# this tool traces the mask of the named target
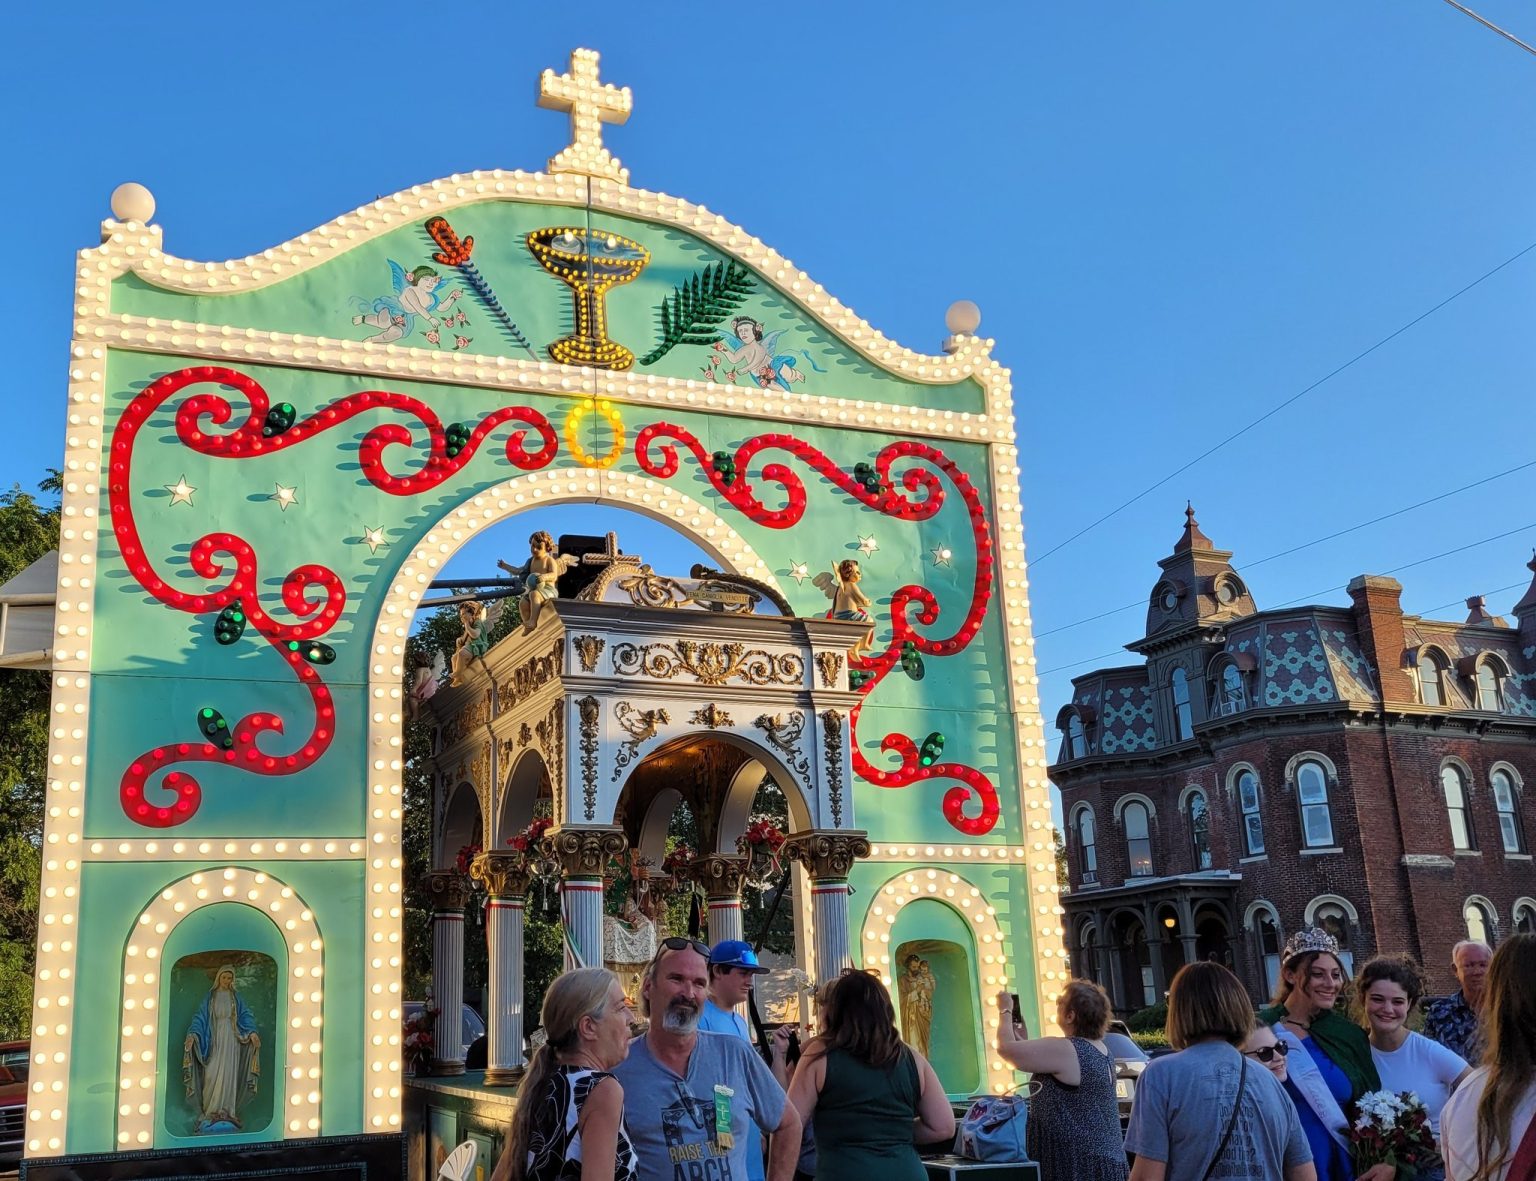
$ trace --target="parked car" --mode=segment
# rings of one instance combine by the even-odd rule
[[[1122,1125],[1128,1123],[1138,1081],[1150,1058],[1131,1037],[1123,1022],[1113,1021],[1104,1036],[1105,1045],[1114,1058],[1117,1102]]]
[[[475,1041],[486,1034],[486,1026],[480,1014],[465,1002],[462,1006],[462,1024],[461,1029],[462,1053],[467,1056],[470,1045]],[[402,1015],[404,1021],[409,1021],[424,1009],[424,1001],[407,1001],[403,1002]]]
[[[28,1040],[0,1042],[0,1169],[9,1169],[18,1164],[22,1156],[26,1103],[26,1094],[30,1057]]]

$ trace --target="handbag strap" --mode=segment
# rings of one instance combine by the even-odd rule
[[[1239,1085],[1237,1090],[1231,1115],[1215,1154],[1211,1159],[1202,1176],[1201,1181],[1208,1181],[1214,1171],[1216,1165],[1224,1154],[1234,1130],[1238,1117],[1245,1088],[1248,1065],[1247,1057],[1243,1055],[1240,1068]]]
[[[1536,1176],[1536,1118],[1533,1118],[1522,1138],[1506,1174],[1508,1181],[1532,1181]]]

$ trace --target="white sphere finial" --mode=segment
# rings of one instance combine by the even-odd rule
[[[946,326],[950,333],[956,335],[974,335],[981,321],[981,312],[977,304],[968,300],[960,300],[951,304],[946,313],[945,320]]]
[[[114,217],[123,221],[132,221],[148,224],[155,212],[155,200],[153,194],[144,185],[134,182],[127,182],[116,187],[111,195],[111,207]]]

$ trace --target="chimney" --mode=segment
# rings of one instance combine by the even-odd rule
[[[1383,704],[1390,702],[1411,703],[1416,700],[1415,686],[1404,664],[1404,655],[1407,647],[1400,600],[1402,587],[1397,580],[1386,576],[1362,575],[1351,580],[1347,588],[1353,602],[1358,632],[1367,657],[1375,667]]]

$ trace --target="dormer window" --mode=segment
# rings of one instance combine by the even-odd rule
[[[1166,612],[1171,613],[1177,609],[1179,600],[1177,589],[1171,585],[1166,585],[1159,591],[1158,604]]]
[[[1212,703],[1212,713],[1217,716],[1227,716],[1238,713],[1247,708],[1246,689],[1241,671],[1234,661],[1224,657],[1219,660],[1212,673],[1210,684],[1210,699]]]
[[[1438,706],[1442,707],[1447,703],[1444,683],[1445,661],[1436,649],[1425,647],[1415,654],[1414,663],[1420,703],[1429,706]]]
[[[1492,658],[1484,658],[1477,664],[1476,673],[1477,709],[1489,712],[1503,712],[1503,706],[1501,669]]]
[[[1223,607],[1230,607],[1236,604],[1245,592],[1244,586],[1236,576],[1229,573],[1225,573],[1218,576],[1214,589],[1215,597],[1218,603]]]
[[[1193,734],[1193,715],[1187,674],[1184,669],[1178,668],[1173,671],[1170,685],[1176,732],[1176,741],[1181,742],[1191,738]]]
[[[1067,706],[1058,714],[1056,724],[1062,736],[1058,757],[1059,763],[1082,758],[1092,753],[1089,735],[1089,725],[1093,716],[1092,711],[1078,706]]]

